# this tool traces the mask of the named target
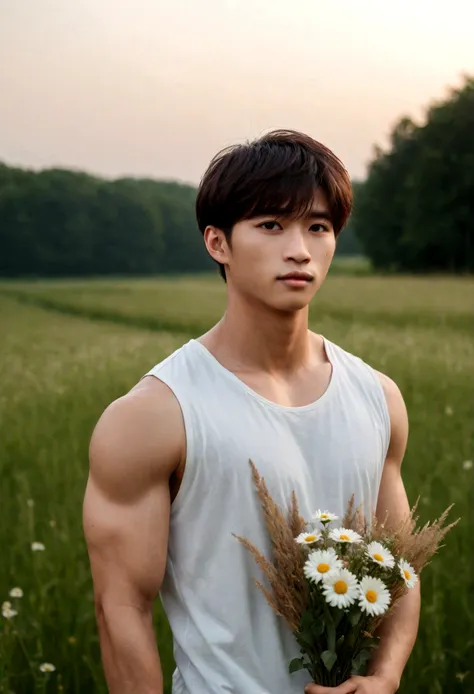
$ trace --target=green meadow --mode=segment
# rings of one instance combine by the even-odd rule
[[[0,539],[4,559],[0,562],[0,596],[17,614],[0,620],[0,692],[22,694],[35,692],[106,693],[101,664],[88,559],[82,532],[82,501],[87,475],[87,451],[92,428],[106,405],[129,390],[150,367],[189,339],[207,330],[223,314],[226,289],[218,277],[180,277],[154,280],[121,280],[14,282],[0,284],[0,474],[1,478]],[[450,517],[462,519],[424,574],[422,585],[422,615],[418,640],[399,690],[405,694],[452,694],[474,692],[474,558],[472,538],[474,527],[474,282],[472,278],[376,277],[362,271],[357,274],[333,272],[313,302],[310,321],[313,328],[396,380],[406,400],[411,432],[402,470],[411,503],[418,498],[421,521],[436,518],[449,504],[456,504]],[[157,601],[155,619],[157,639],[169,694],[173,660],[169,627]],[[41,672],[42,663],[54,664],[54,673]],[[11,589],[21,587],[23,597],[9,597]],[[41,543],[44,549],[32,550],[32,543]]]

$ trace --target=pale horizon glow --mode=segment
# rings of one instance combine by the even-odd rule
[[[0,0],[0,163],[37,169],[58,166],[107,177],[131,175],[198,183],[211,157],[220,149],[278,127],[300,129],[331,147],[345,164],[353,178],[363,178],[375,145],[384,146],[391,129],[404,114],[420,121],[427,106],[447,96],[449,88],[461,85],[463,74],[474,74],[474,51],[472,35],[474,4],[453,0],[448,5],[419,0],[390,3],[379,0],[297,0],[172,0],[108,0],[67,3],[61,0]]]

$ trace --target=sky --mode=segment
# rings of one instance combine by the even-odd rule
[[[146,176],[198,183],[213,155],[221,148],[256,137],[272,128],[300,129],[333,149],[355,179],[363,178],[375,144],[385,146],[390,131],[402,115],[421,120],[427,106],[447,96],[449,88],[461,85],[465,74],[474,75],[474,3],[464,0],[396,0],[121,0],[0,0],[0,162],[37,169],[53,166],[84,170],[105,177]]]

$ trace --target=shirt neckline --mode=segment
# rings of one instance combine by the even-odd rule
[[[197,348],[204,357],[211,363],[228,379],[249,395],[269,407],[282,412],[294,413],[295,414],[310,411],[320,407],[330,399],[337,386],[338,370],[331,344],[329,340],[321,335],[328,360],[332,367],[330,380],[326,389],[322,395],[314,401],[305,405],[299,406],[288,406],[279,404],[263,396],[249,386],[231,371],[221,364],[217,358],[197,339],[191,339],[188,344]]]

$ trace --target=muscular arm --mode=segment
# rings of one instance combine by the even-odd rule
[[[402,396],[396,384],[387,377],[379,374],[384,389],[390,414],[392,434],[381,483],[376,513],[378,518],[384,519],[388,511],[390,521],[395,525],[410,513],[410,508],[401,474],[401,467],[406,448],[409,428],[406,407]],[[380,629],[380,645],[370,666],[369,673],[383,676],[393,683],[393,692],[398,688],[403,671],[413,648],[418,630],[420,610],[420,583],[416,587],[410,590],[402,599]]]
[[[183,432],[179,406],[166,386],[155,379],[145,379],[140,386],[107,408],[99,421],[92,437],[90,448],[90,470],[83,506],[83,524],[92,570],[97,621],[104,669],[110,694],[163,694],[162,672],[152,621],[152,607],[162,582],[166,563],[170,506],[169,479],[183,455]]]

